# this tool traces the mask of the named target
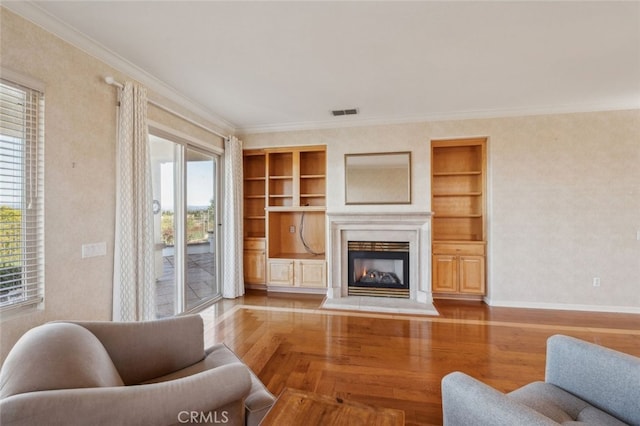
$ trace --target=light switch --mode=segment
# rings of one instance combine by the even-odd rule
[[[97,243],[83,244],[82,247],[82,258],[87,258],[101,256],[106,256],[106,242],[101,242]]]

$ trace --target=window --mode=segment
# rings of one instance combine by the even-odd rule
[[[42,92],[4,79],[0,79],[0,311],[3,312],[20,307],[37,305],[43,301],[44,283],[44,205],[43,194],[44,178],[43,167],[44,143],[43,139],[44,97]]]

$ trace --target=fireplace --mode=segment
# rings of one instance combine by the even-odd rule
[[[348,241],[347,247],[348,263],[348,295],[382,296],[387,297],[410,298],[409,285],[409,242],[379,241]]]
[[[350,306],[357,304],[359,309],[364,309],[365,304],[398,304],[430,306],[432,301],[430,281],[431,277],[431,257],[430,224],[431,214],[427,212],[328,212],[329,236],[327,251],[328,257],[328,282],[327,299],[336,299],[336,304],[342,304],[337,299],[345,299],[345,305]],[[365,242],[377,244],[383,242],[402,243],[405,247],[408,243],[408,253],[401,253],[407,256],[406,267],[401,269],[406,288],[401,290],[409,293],[409,298],[370,297],[350,295],[351,291],[349,284],[350,277],[354,274],[349,272],[349,242]],[[386,272],[387,267],[375,267]],[[393,272],[400,276],[394,267]],[[375,252],[377,250],[359,250]]]

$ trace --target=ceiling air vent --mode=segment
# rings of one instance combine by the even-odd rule
[[[332,115],[337,117],[338,116],[350,115],[354,115],[358,114],[358,110],[355,108],[353,108],[351,109],[335,110],[331,111]]]

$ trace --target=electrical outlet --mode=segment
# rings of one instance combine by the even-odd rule
[[[593,287],[600,287],[600,278],[598,277],[594,277],[593,280]]]
[[[289,228],[289,232],[292,234],[296,232],[296,227],[293,225],[292,224]]]

